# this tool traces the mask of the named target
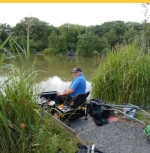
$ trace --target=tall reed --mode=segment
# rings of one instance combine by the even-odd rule
[[[35,83],[36,73],[34,69],[35,60],[32,65],[29,65],[28,60],[28,55],[17,43],[10,35],[8,40],[11,39],[10,44],[12,52],[14,50],[18,52],[17,57],[18,55],[22,64],[21,68],[18,68],[16,61],[14,56],[9,53],[9,58],[11,58],[11,64],[4,66],[3,62],[4,58],[4,55],[1,56],[1,60],[0,70],[4,68],[9,68],[10,72],[5,75],[5,80],[0,80],[0,87],[1,85],[0,95],[0,151],[4,153],[29,153],[34,152],[38,153],[45,152],[50,152],[55,153],[60,147],[64,153],[65,152],[74,153],[76,148],[76,144],[78,140],[77,138],[73,137],[56,124],[50,120],[50,114],[42,118],[41,116],[42,110],[38,108],[37,103],[38,96],[34,93],[36,93]],[[22,54],[24,55],[20,54],[20,50]],[[3,47],[3,43],[1,46]]]
[[[100,64],[97,70],[93,76],[92,82],[93,86],[93,96],[104,100],[107,102],[112,103],[122,104],[125,103],[131,103],[137,105],[144,105],[146,106],[150,104],[150,72],[150,55],[146,54],[144,54],[144,52],[139,51],[137,47],[133,44],[132,45],[126,46],[122,46],[119,51],[115,52],[113,51],[108,54],[106,60]]]

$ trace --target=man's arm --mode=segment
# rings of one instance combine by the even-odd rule
[[[66,90],[62,93],[65,95],[69,95],[73,93],[74,91],[74,89],[70,89]]]
[[[58,96],[65,95],[69,95],[73,93],[74,91],[74,89],[68,89],[63,92],[58,92],[57,94]]]

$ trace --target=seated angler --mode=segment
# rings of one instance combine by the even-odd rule
[[[74,78],[71,83],[68,89],[63,92],[57,92],[57,96],[61,104],[62,103],[67,101],[68,102],[78,94],[81,94],[86,92],[86,80],[83,74],[81,69],[77,67],[75,67],[71,73],[73,74]]]

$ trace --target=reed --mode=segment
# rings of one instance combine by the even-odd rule
[[[36,72],[34,70],[34,66],[37,60],[33,61],[32,65],[28,65],[28,56],[26,52],[17,44],[13,37],[9,36],[10,41],[11,45],[11,50],[15,49],[14,50],[18,52],[17,56],[19,56],[22,66],[18,68],[17,64],[15,61],[15,56],[9,54],[9,58],[11,58],[11,63],[8,65],[4,65],[3,61],[6,57],[2,54],[0,62],[1,60],[0,71],[4,68],[8,68],[10,69],[9,73],[5,74],[5,79],[0,81],[1,88],[0,93],[0,139],[1,143],[0,144],[0,148],[1,152],[6,153],[27,153],[34,152],[38,153],[43,152],[50,152],[54,153],[60,149],[64,152],[74,153],[76,149],[76,144],[78,140],[76,137],[73,137],[56,124],[50,120],[50,116],[41,117],[41,110],[38,108],[37,103],[38,96],[35,95],[37,89],[35,85]],[[3,47],[4,44],[0,45]]]
[[[94,97],[96,97],[102,99],[107,102],[112,103],[122,104],[125,103],[131,103],[135,105],[137,105],[148,106],[150,103],[149,98],[150,100],[150,70],[149,72],[150,66],[150,58],[149,54],[145,54],[144,52],[139,51],[135,44],[126,46],[122,46],[119,51],[115,52],[113,51],[108,54],[106,60],[100,63],[100,64],[96,72],[94,73],[92,81],[93,89],[92,93]]]

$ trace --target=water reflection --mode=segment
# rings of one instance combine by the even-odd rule
[[[48,78],[48,79],[41,82],[40,82],[39,86],[40,84],[41,90],[40,88],[41,91],[39,92],[46,91],[63,91],[69,87],[70,82],[68,81],[64,82],[66,81],[60,80],[62,79],[57,76],[53,76],[55,77]]]
[[[36,83],[40,85],[40,90],[43,91],[62,91],[68,88],[69,85],[73,78],[73,76],[71,73],[72,69],[75,67],[80,67],[82,70],[85,77],[87,81],[87,88],[90,88],[91,84],[90,86],[91,79],[100,62],[101,59],[99,58],[87,57],[80,57],[74,56],[70,57],[66,56],[43,56],[31,55],[31,60],[30,58],[29,65],[31,65],[32,67],[34,59],[37,58],[35,66],[35,71],[37,71]],[[22,65],[18,58],[16,61],[18,64],[21,69],[21,67]],[[4,61],[7,63],[9,63],[9,61]]]
[[[36,66],[35,69],[37,70],[41,70],[46,72],[48,73],[44,73],[42,72],[38,73],[37,81],[39,82],[43,81],[43,79],[47,80],[47,79],[52,77],[57,76],[61,78],[61,80],[66,81],[71,81],[73,78],[72,74],[70,73],[73,68],[76,67],[80,67],[82,70],[84,75],[88,81],[90,81],[94,72],[97,68],[99,64],[100,60],[101,59],[96,59],[89,57],[78,57],[74,56],[71,58],[66,57],[68,56],[51,56],[49,57],[39,56],[37,60]]]
[[[66,82],[62,80],[57,76],[53,76],[55,77],[50,78],[47,80],[43,81],[39,84],[40,88],[39,90],[41,90],[38,92],[49,91],[56,91],[60,92],[65,90],[68,89],[69,86],[71,82],[72,81],[68,81]],[[91,89],[91,83],[87,81],[86,82],[86,91],[91,91],[92,87]]]

